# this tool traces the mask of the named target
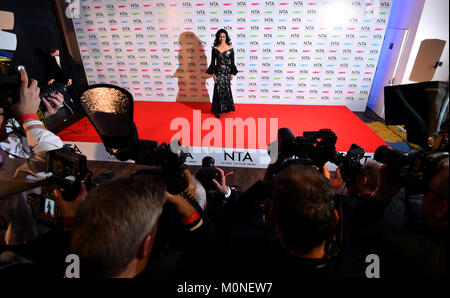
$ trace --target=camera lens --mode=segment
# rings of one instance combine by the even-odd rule
[[[403,158],[407,155],[397,150],[395,150],[388,146],[385,145],[379,146],[375,152],[374,157],[375,160],[381,163],[392,163],[396,161],[398,161]]]
[[[214,158],[210,156],[207,156],[202,159],[202,167],[214,167],[215,163],[215,162]]]

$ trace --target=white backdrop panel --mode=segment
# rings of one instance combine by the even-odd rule
[[[236,56],[236,63],[239,73],[231,84],[235,103],[334,105],[344,105],[353,111],[364,111],[367,103],[389,17],[392,0],[238,1],[186,1],[176,0],[162,1],[140,0],[81,0],[80,17],[73,20],[85,70],[89,84],[109,83],[124,87],[132,93],[135,100],[209,102],[213,92],[213,80],[205,71],[210,62],[215,32],[222,27],[229,32]]]

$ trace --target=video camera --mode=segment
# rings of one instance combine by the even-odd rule
[[[93,179],[91,174],[87,168],[87,161],[85,156],[74,152],[74,150],[68,147],[63,148],[47,152],[46,161],[46,172],[53,174],[43,180],[41,187],[41,194],[32,193],[27,196],[27,202],[32,208],[39,222],[50,227],[61,226],[62,224],[59,212],[55,202],[54,189],[62,191],[63,199],[67,201],[71,201],[75,200],[79,193],[82,181],[85,185],[87,190],[97,187],[103,181],[113,178],[113,173],[104,173]]]
[[[393,167],[398,172],[399,181],[407,190],[411,194],[422,194],[427,192],[429,182],[440,169],[440,163],[450,156],[448,152],[434,151],[426,151],[422,149],[416,149],[411,151],[407,154],[382,144],[375,152],[374,159],[381,163],[385,163]]]
[[[219,182],[220,182],[220,173],[215,167],[215,162],[214,158],[210,156],[207,156],[202,159],[202,166],[198,171],[196,174],[196,178],[201,182],[206,191],[209,191],[218,190],[212,181],[214,179]]]
[[[278,145],[279,159],[294,157],[311,160],[312,164],[320,168],[328,161],[334,162],[338,156],[335,146],[337,139],[337,137],[333,131],[329,129],[321,129],[318,131],[312,131],[304,132],[302,136],[295,137],[289,128],[282,128],[278,130]]]

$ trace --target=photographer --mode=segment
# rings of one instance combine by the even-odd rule
[[[449,270],[448,254],[449,248],[449,214],[448,210],[449,200],[449,157],[441,160],[436,164],[429,161],[426,165],[431,172],[430,176],[425,174],[424,195],[422,199],[422,213],[424,220],[422,227],[397,227],[390,224],[379,225],[381,245],[381,255],[379,259],[383,260],[385,276],[393,278],[401,277],[449,278]],[[389,164],[384,164],[380,170],[380,179],[376,190],[372,197],[384,204],[388,203],[403,186],[399,176],[398,169]]]
[[[370,196],[375,190],[377,185],[378,177],[378,171],[381,164],[373,160],[368,159],[364,164],[358,174],[353,177],[346,183],[346,187],[348,192],[348,195],[354,197],[359,197]],[[338,167],[336,172],[341,171]]]
[[[341,252],[337,254],[329,250],[329,244],[337,227],[339,219],[334,200],[335,191],[328,179],[315,168],[309,165],[302,165],[300,160],[292,160],[284,166],[270,178],[274,182],[270,201],[266,202],[267,207],[266,222],[270,229],[244,227],[236,233],[230,241],[231,252],[229,258],[232,272],[236,274],[268,276],[274,277],[278,276],[298,278],[314,278],[357,277],[362,276],[363,272],[359,265],[345,254]]]
[[[205,210],[215,230],[216,241],[217,247],[215,248],[221,256],[225,253],[227,238],[237,224],[235,219],[238,199],[241,192],[240,187],[236,185],[228,186],[226,182],[226,175],[222,169],[214,166],[214,158],[207,156],[202,161],[202,168],[197,172],[196,177],[205,188],[207,202]]]
[[[225,174],[223,170],[215,166],[215,162],[214,158],[210,156],[207,156],[202,159],[202,166],[196,174],[195,178],[202,184],[205,189],[207,196],[207,205],[210,211],[219,208],[224,205],[228,202],[232,202],[236,200],[241,188],[237,186],[231,186],[231,187],[226,184],[226,176],[232,174],[232,173]]]
[[[374,199],[372,195],[376,190],[378,182],[378,174],[381,164],[373,160],[367,160],[357,173],[356,172],[348,177],[344,174],[346,178],[345,186],[347,190],[348,196],[342,196],[343,230],[343,249],[355,254],[359,254],[364,257],[378,248],[378,239],[376,226],[378,222],[388,222],[400,226],[405,222],[404,213],[404,203],[400,198],[396,197],[386,204]],[[342,170],[338,167],[336,171],[338,176]]]
[[[81,264],[81,277],[146,277],[154,275],[150,255],[157,232],[157,223],[165,200],[172,204],[177,211],[185,228],[184,241],[185,247],[184,254],[179,263],[175,274],[194,274],[201,271],[207,275],[207,266],[211,261],[211,239],[202,218],[190,203],[184,198],[182,194],[172,195],[165,191],[165,185],[160,179],[153,175],[142,175],[142,177],[136,176],[131,179],[115,179],[102,184],[88,195],[87,199],[78,211],[74,222],[71,241],[71,251],[79,256]],[[190,173],[186,170],[183,177],[188,184],[185,192],[195,198],[195,184]],[[146,271],[147,263],[150,263]]]
[[[120,178],[104,182],[88,194],[83,186],[76,200],[68,202],[63,199],[61,192],[55,189],[56,201],[64,223],[64,231],[60,229],[53,229],[49,232],[41,235],[25,244],[13,247],[13,250],[32,262],[34,266],[18,266],[9,268],[0,274],[26,273],[31,269],[40,274],[50,277],[62,277],[64,273],[64,259],[70,252],[80,257],[80,278],[88,278],[135,277],[140,278],[190,276],[198,277],[202,274],[208,274],[214,259],[211,234],[207,230],[202,218],[193,206],[185,199],[183,194],[172,195],[165,191],[166,185],[160,178],[152,174],[134,176],[133,178]],[[163,210],[163,205],[167,201],[176,209],[185,231],[183,236],[184,250],[182,257],[177,260],[177,264],[162,263],[152,252],[159,228],[158,221]],[[195,200],[196,184],[187,169],[182,177],[189,184],[184,193],[191,195]],[[165,271],[162,275],[158,270]],[[169,270],[168,276],[163,275]]]
[[[209,156],[205,156],[202,161],[202,166],[196,174],[196,180],[198,180],[204,188],[206,192],[206,210],[208,214],[214,222],[216,218],[219,221],[223,220],[223,216],[227,217],[226,212],[230,210],[237,200],[240,192],[239,186],[228,186],[226,182],[226,175],[222,169],[214,166],[215,160]]]
[[[63,144],[59,137],[47,130],[38,119],[36,112],[40,104],[39,91],[36,80],[28,78],[27,72],[23,69],[20,70],[21,82],[18,93],[19,97],[16,103],[2,105],[0,109],[0,119],[1,123],[0,136],[2,141],[6,136],[6,124],[9,117],[12,116],[23,126],[27,137],[28,144],[31,149],[31,155],[28,159],[18,158],[10,158],[5,155],[4,165],[0,169],[0,214],[4,214],[9,216],[11,222],[7,234],[7,244],[15,244],[23,242],[33,238],[41,232],[46,230],[36,222],[26,201],[26,195],[34,190],[30,190],[41,177],[37,173],[45,171],[46,151],[61,148]],[[9,103],[13,101],[9,98],[1,98],[2,103]],[[19,192],[29,190],[26,192]]]
[[[0,251],[4,251],[4,254],[15,256],[14,262],[10,262],[0,268],[0,278],[14,278],[18,277],[23,278],[34,278],[37,276],[49,278],[63,278],[66,267],[65,261],[68,254],[70,254],[70,233],[77,210],[80,204],[85,201],[87,194],[85,185],[81,183],[81,187],[77,196],[73,201],[65,201],[61,192],[57,189],[53,189],[56,204],[60,211],[61,218],[64,224],[62,228],[53,228],[26,242],[14,245],[7,245],[0,247]]]

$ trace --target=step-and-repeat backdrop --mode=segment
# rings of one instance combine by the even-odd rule
[[[73,20],[85,70],[89,84],[109,83],[127,88],[133,95],[135,100],[160,101],[210,102],[213,91],[213,80],[205,72],[210,62],[215,33],[222,28],[228,30],[235,52],[235,62],[239,72],[231,84],[235,103],[344,105],[353,111],[364,111],[367,103],[389,17],[392,0],[321,0],[299,1],[286,0],[278,1],[187,1],[177,0],[161,1],[139,0],[80,0],[80,17]]]

